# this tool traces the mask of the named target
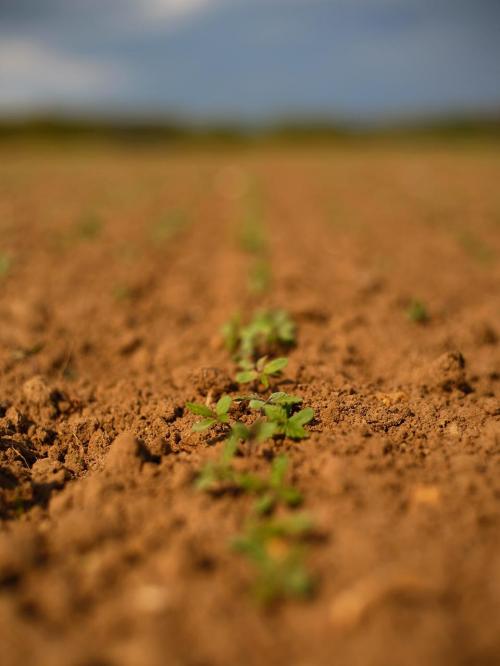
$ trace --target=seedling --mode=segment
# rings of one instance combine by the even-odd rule
[[[248,426],[239,422],[235,423],[232,427],[231,434],[237,441],[242,441],[250,444],[257,443],[261,443],[271,438],[274,434],[276,429],[274,424],[263,420],[259,420]]]
[[[429,317],[427,309],[425,305],[420,301],[414,298],[410,303],[406,311],[408,318],[412,321],[416,323],[424,323],[428,321]]]
[[[254,506],[255,511],[260,514],[266,514],[272,512],[276,505],[281,502],[290,507],[296,507],[302,503],[302,494],[295,488],[286,484],[285,479],[288,466],[288,458],[282,454],[273,460],[269,477],[266,483],[267,487],[262,489],[263,493],[256,502]]]
[[[243,250],[251,254],[260,254],[264,252],[266,248],[266,239],[264,229],[254,214],[250,214],[244,222],[242,226],[239,238],[240,245]]]
[[[248,277],[248,287],[249,291],[255,294],[260,294],[268,290],[271,283],[271,269],[269,261],[263,257],[255,260],[250,269]]]
[[[267,405],[277,405],[286,409],[288,415],[290,415],[293,407],[302,403],[302,398],[282,392],[273,392],[265,401],[256,395],[246,397],[249,401],[249,408],[257,410],[262,410]]]
[[[263,421],[257,421],[249,427],[244,424],[238,422],[233,425],[229,436],[226,440],[219,461],[215,463],[208,463],[202,470],[196,482],[197,488],[201,490],[212,490],[221,484],[227,484],[244,489],[248,490],[251,485],[253,490],[262,486],[251,480],[250,475],[240,474],[234,470],[231,463],[237,451],[239,442],[243,441],[249,443],[262,442],[272,437],[274,430],[274,425]]]
[[[232,402],[232,398],[227,395],[223,395],[218,401],[214,409],[202,404],[190,402],[186,402],[186,406],[193,414],[204,417],[201,421],[199,421],[192,426],[192,430],[196,432],[201,432],[208,429],[217,424],[227,424],[229,421],[229,412]]]
[[[314,410],[311,408],[305,408],[290,416],[290,408],[285,406],[273,405],[264,405],[263,410],[268,420],[275,425],[275,434],[279,434],[297,440],[307,438],[309,435],[303,426],[310,422],[314,417]]]
[[[269,387],[271,377],[275,377],[281,374],[281,371],[288,365],[288,360],[285,356],[268,361],[265,355],[259,359],[255,364],[250,361],[244,360],[240,362],[241,371],[236,374],[236,381],[241,384],[257,381],[265,388]]]
[[[257,601],[264,604],[268,604],[287,597],[304,598],[311,594],[314,587],[312,578],[307,569],[304,562],[304,549],[297,541],[304,538],[312,529],[311,522],[307,516],[298,515],[282,520],[269,519],[249,526],[244,534],[233,541],[233,548],[246,556],[255,565],[257,576],[253,588],[253,592]]]
[[[8,273],[10,269],[11,265],[11,261],[9,256],[5,253],[4,252],[0,252],[0,278],[5,277]]]
[[[242,325],[239,317],[235,317],[223,326],[222,331],[226,346],[236,360],[254,360],[271,352],[276,347],[290,347],[296,342],[295,325],[286,311],[282,310],[259,311],[247,325]]]
[[[196,480],[195,484],[198,489],[204,491],[213,490],[218,484],[232,481],[234,477],[234,471],[231,464],[238,447],[238,439],[232,436],[225,440],[220,459],[215,463],[207,463],[202,469]]]

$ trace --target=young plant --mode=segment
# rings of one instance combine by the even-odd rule
[[[296,342],[295,325],[286,311],[282,310],[259,311],[247,325],[242,325],[239,317],[234,317],[222,327],[222,332],[226,346],[235,359],[239,361],[243,360],[248,361],[254,360],[271,352],[277,347],[283,348],[292,346]]]
[[[265,230],[255,214],[249,214],[242,225],[239,237],[239,242],[241,249],[250,254],[259,255],[265,252],[267,244]]]
[[[237,373],[236,380],[239,384],[243,384],[258,381],[266,390],[270,384],[270,378],[280,375],[282,370],[287,366],[288,360],[285,356],[268,361],[266,356],[259,358],[255,364],[250,361],[244,360],[240,362],[241,371]]]
[[[210,491],[215,489],[220,484],[231,482],[234,476],[234,471],[232,465],[232,461],[236,453],[238,445],[238,438],[230,436],[224,443],[221,455],[218,461],[214,463],[207,463],[202,469],[196,480],[195,485],[197,489],[204,491]]]
[[[261,294],[269,289],[271,282],[271,269],[270,262],[265,258],[259,258],[255,260],[250,268],[248,276],[248,288],[251,293],[256,294]]]
[[[304,563],[305,552],[300,543],[310,532],[312,528],[311,522],[307,516],[297,515],[282,520],[270,519],[249,526],[244,534],[233,541],[233,548],[247,557],[253,564],[256,570],[256,579],[253,586],[253,592],[257,601],[264,604],[269,604],[288,597],[301,598],[308,597],[314,589],[313,580]]]
[[[227,424],[229,421],[229,412],[232,402],[232,398],[227,395],[223,395],[218,401],[214,409],[202,404],[190,402],[186,402],[186,407],[194,414],[204,418],[193,425],[192,430],[196,432],[201,432],[208,429],[217,424]]]
[[[235,437],[237,441],[242,441],[249,444],[258,443],[262,443],[271,438],[275,432],[275,428],[274,424],[259,419],[249,426],[245,424],[238,422],[233,425],[231,431],[231,437]]]
[[[256,395],[241,398],[249,400],[249,408],[256,410],[262,410],[267,405],[275,405],[280,406],[286,409],[288,414],[290,415],[294,407],[302,403],[302,398],[282,392],[274,392],[265,400]]]
[[[265,404],[262,409],[269,422],[275,424],[275,435],[282,435],[291,439],[298,440],[306,438],[310,436],[303,426],[310,422],[314,417],[314,410],[311,408],[305,408],[291,415],[291,407],[270,404]]]
[[[0,278],[1,278],[7,275],[10,269],[11,265],[11,261],[9,256],[5,253],[0,251]]]
[[[302,494],[295,488],[286,484],[285,480],[288,467],[288,458],[284,455],[280,455],[273,461],[268,479],[266,479],[265,487],[261,489],[262,493],[254,505],[254,510],[259,514],[267,514],[273,511],[277,504],[282,503],[287,506],[292,507],[297,507],[303,502]]]
[[[220,459],[215,463],[209,463],[204,466],[197,479],[196,487],[201,490],[213,490],[222,484],[228,485],[246,490],[259,488],[263,487],[260,481],[256,481],[248,475],[237,473],[232,466],[232,461],[237,451],[240,441],[249,443],[262,442],[272,437],[274,430],[274,425],[263,421],[257,421],[250,426],[238,422],[233,424],[229,437],[225,440]]]
[[[428,321],[429,317],[427,309],[425,305],[420,301],[414,298],[410,303],[408,307],[406,312],[408,317],[412,322],[419,323],[424,323]]]

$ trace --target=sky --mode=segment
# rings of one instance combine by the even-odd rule
[[[257,122],[287,119],[314,118],[361,122],[500,111],[500,0],[0,0],[0,115],[14,115],[56,111],[72,114],[166,115],[198,120],[231,120]]]

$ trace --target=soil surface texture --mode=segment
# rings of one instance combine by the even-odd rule
[[[492,666],[500,663],[500,156],[492,147],[371,147],[202,150],[3,148],[0,163],[0,661],[3,666]],[[249,319],[257,310],[285,309],[297,325],[297,340],[281,378],[272,379],[272,389],[299,395],[316,412],[305,440],[278,439],[241,447],[235,462],[242,469],[263,475],[279,453],[288,455],[288,481],[300,491],[314,530],[304,541],[304,562],[315,588],[307,598],[282,598],[264,607],[253,598],[256,565],[230,545],[246,528],[255,498],[244,492],[202,492],[193,485],[203,465],[220,457],[224,426],[200,433],[191,430],[197,418],[185,407],[187,400],[212,405],[224,392],[237,397],[236,369],[219,330],[236,312]],[[254,244],[243,238],[249,227],[264,237]]]

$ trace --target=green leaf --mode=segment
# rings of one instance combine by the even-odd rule
[[[223,395],[217,402],[215,411],[218,416],[224,415],[228,413],[232,403],[232,398],[228,395]]]
[[[238,422],[232,426],[231,433],[231,437],[235,437],[236,441],[242,440],[245,441],[249,439],[250,431],[245,424]]]
[[[263,372],[267,375],[272,375],[280,372],[287,366],[288,362],[288,358],[284,357],[280,357],[269,362],[264,365]]]
[[[302,403],[302,398],[293,395],[289,395],[283,392],[278,392],[271,395],[268,402],[286,407],[290,407]]]
[[[275,496],[269,493],[264,495],[257,499],[254,505],[254,511],[261,515],[265,514],[270,513],[276,504],[276,500]]]
[[[298,440],[307,438],[309,435],[307,431],[299,424],[289,421],[285,426],[284,431],[285,435],[289,438]]]
[[[251,399],[249,403],[249,408],[252,409],[258,410],[262,409],[265,405],[265,401],[258,399]]]
[[[207,463],[202,469],[195,482],[195,486],[198,490],[202,490],[202,491],[210,489],[216,481],[216,475],[213,463]]]
[[[237,475],[236,480],[237,485],[244,490],[248,492],[252,492],[256,493],[261,491],[265,488],[265,483],[262,479],[255,475],[248,473],[242,473]]]
[[[300,425],[304,425],[310,422],[314,417],[314,410],[311,408],[305,408],[295,414],[291,417],[290,416],[289,422]]]
[[[192,426],[192,430],[195,432],[201,432],[208,429],[209,428],[213,425],[217,423],[217,419],[210,417],[212,418],[207,418],[200,421],[196,423]]]
[[[261,422],[258,424],[258,428],[256,436],[257,441],[260,443],[272,438],[276,432],[276,424],[271,422]]]
[[[287,456],[283,455],[278,455],[274,460],[272,464],[270,476],[270,483],[273,487],[277,487],[283,484],[286,473],[288,466],[288,460]]]
[[[225,440],[223,448],[221,455],[221,464],[228,465],[231,461],[235,455],[238,448],[238,438],[231,432],[231,436]]]
[[[255,371],[245,371],[237,373],[236,377],[236,381],[239,383],[248,383],[253,381],[257,379],[258,375]]]
[[[280,490],[279,494],[281,498],[288,506],[295,507],[300,505],[303,501],[303,497],[301,493],[296,489],[292,487],[288,487]]]
[[[213,417],[213,412],[208,406],[197,403],[187,402],[185,407],[194,414],[206,417]]]
[[[264,412],[268,419],[273,422],[280,424],[285,423],[287,419],[287,415],[285,410],[281,406],[275,405],[264,405]]]

